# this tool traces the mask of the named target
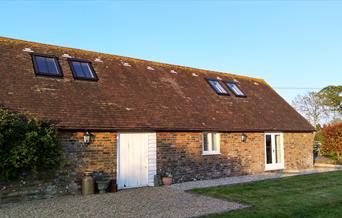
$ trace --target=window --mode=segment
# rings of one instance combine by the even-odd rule
[[[218,80],[212,79],[207,79],[207,80],[211,87],[215,90],[217,94],[222,95],[229,95],[229,94],[225,88],[224,90],[224,87],[220,84]]]
[[[63,77],[63,74],[59,65],[57,57],[52,56],[44,55],[33,54],[32,57],[34,68],[36,75],[52,76],[57,77]]]
[[[202,139],[203,143],[202,148],[202,154],[205,155],[216,154],[220,154],[220,133],[203,132],[203,136]]]
[[[75,79],[88,80],[92,80],[97,81],[98,79],[96,74],[91,64],[91,62],[85,60],[69,59],[68,61],[72,72]]]
[[[225,83],[230,90],[238,97],[246,97],[246,96],[239,87],[236,83],[225,81]]]

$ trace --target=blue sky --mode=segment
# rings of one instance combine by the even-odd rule
[[[263,78],[275,87],[323,88],[328,85],[342,85],[342,1],[203,1],[63,1],[0,1],[0,35],[8,37],[78,48],[181,65],[233,73]],[[291,89],[276,89],[286,100],[291,101],[295,95],[316,90]]]

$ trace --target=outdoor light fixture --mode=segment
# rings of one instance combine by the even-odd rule
[[[244,133],[242,133],[241,137],[241,141],[244,142],[248,141],[247,140],[247,135]]]
[[[84,141],[84,144],[88,145],[89,143],[90,145],[90,141],[91,135],[88,131],[86,132],[85,133],[83,137]]]

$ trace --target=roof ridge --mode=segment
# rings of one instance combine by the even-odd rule
[[[244,79],[251,80],[263,83],[269,86],[265,80],[261,78],[258,78],[247,76],[231,73],[219,71],[209,70],[192,67],[185,66],[181,65],[165,63],[155,61],[147,60],[136,58],[105,53],[76,48],[62,46],[30,41],[5,37],[0,36],[0,41],[6,41],[12,43],[22,43],[31,44],[37,46],[42,45],[40,46],[44,46],[51,47],[57,49],[71,50],[75,52],[83,52],[93,54],[98,54],[103,56],[107,56],[113,58],[128,60],[135,62],[146,63],[146,62],[150,63],[154,65],[162,66],[173,67],[177,69],[182,69],[195,71],[201,73],[211,73],[218,74],[226,76],[232,76]]]

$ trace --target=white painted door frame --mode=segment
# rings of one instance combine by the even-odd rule
[[[154,177],[156,174],[156,133],[136,132],[119,132],[117,135],[117,180],[118,188],[121,189],[138,187],[147,186],[154,186]]]
[[[264,134],[264,142],[265,162],[265,171],[272,170],[277,170],[284,169],[284,144],[283,133],[279,132],[268,132]],[[267,163],[267,147],[266,142],[267,144],[266,138],[269,134],[271,137],[271,163]],[[279,136],[280,138],[280,151],[278,149],[277,151],[276,142],[276,136]],[[278,159],[278,164],[276,161],[276,152],[280,152],[280,161]]]

